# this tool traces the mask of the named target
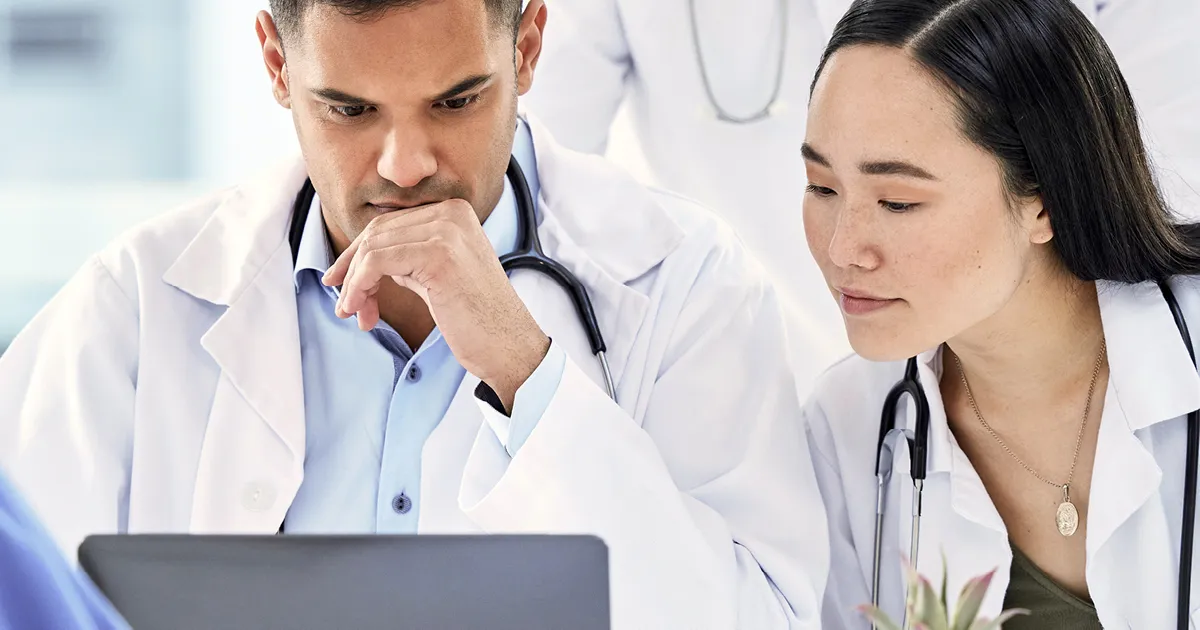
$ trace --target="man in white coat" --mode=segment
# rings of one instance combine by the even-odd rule
[[[69,554],[86,534],[110,532],[275,533],[501,533],[596,533],[610,546],[614,628],[815,628],[828,560],[827,536],[783,341],[782,317],[773,290],[730,232],[690,202],[646,189],[604,161],[560,149],[537,123],[518,115],[517,96],[529,89],[540,52],[547,8],[538,0],[522,11],[518,0],[275,0],[256,26],[275,97],[293,115],[304,159],[139,226],[93,257],[16,339],[0,362],[0,459]],[[592,298],[616,386],[612,401],[569,297],[551,279],[528,270],[506,276],[496,256],[516,249],[518,203],[508,169],[511,157],[529,181],[544,251],[577,276]],[[307,178],[316,190],[311,204],[296,203]]]
[[[767,268],[788,305],[793,351],[804,362],[797,371],[804,391],[826,366],[850,351],[840,312],[828,298],[828,288],[804,244],[801,210],[806,170],[799,150],[805,131],[809,87],[824,46],[851,0],[552,0],[544,57],[537,84],[521,101],[567,148],[605,154],[617,112],[626,104],[639,149],[654,182],[698,200],[726,220]],[[1194,35],[1200,31],[1200,3],[1196,0],[1073,0],[1105,36],[1130,84],[1164,189],[1180,214],[1200,219],[1200,73],[1200,57]],[[613,155],[636,163],[628,152]]]

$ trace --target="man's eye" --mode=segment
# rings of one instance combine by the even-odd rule
[[[330,109],[339,116],[346,118],[356,118],[367,112],[367,106],[332,106]]]
[[[446,109],[454,111],[461,110],[467,107],[477,100],[478,96],[464,96],[466,97],[461,97],[445,100],[440,103],[440,106]]]

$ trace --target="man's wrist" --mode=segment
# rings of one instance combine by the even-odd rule
[[[481,379],[496,395],[502,404],[507,415],[511,415],[517,391],[530,377],[546,357],[551,345],[551,339],[539,330],[536,335],[531,335],[529,341],[519,344],[516,351],[509,356],[504,368],[494,375]]]

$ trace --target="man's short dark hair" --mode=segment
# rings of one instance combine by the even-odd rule
[[[415,7],[426,0],[269,0],[270,10],[281,39],[288,41],[299,34],[301,21],[306,12],[316,5],[325,5],[336,9],[348,17],[365,21],[380,18],[391,9]],[[515,41],[521,18],[522,0],[481,0],[486,6],[494,25],[498,28],[510,29]]]

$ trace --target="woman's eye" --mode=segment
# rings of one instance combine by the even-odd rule
[[[356,118],[367,112],[367,106],[331,106],[330,109],[340,116],[346,118]]]
[[[887,210],[894,213],[901,213],[910,210],[918,204],[912,203],[891,202],[882,199],[879,203]]]
[[[827,197],[835,195],[836,191],[826,187],[816,186],[818,185],[809,184],[806,188],[807,192],[811,193],[819,197]]]

